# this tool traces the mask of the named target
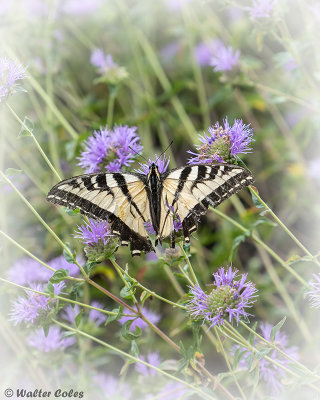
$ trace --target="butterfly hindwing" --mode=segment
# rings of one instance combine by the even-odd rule
[[[232,195],[253,182],[253,178],[250,172],[246,169],[239,166],[226,164],[197,164],[199,165],[188,166],[170,171],[164,176],[163,183],[162,201],[159,238],[161,239],[170,235],[173,229],[172,211],[165,205],[167,201],[173,207],[175,212],[180,218],[182,222],[183,233],[186,241],[189,241],[190,234],[197,229],[197,223],[200,216],[206,213],[209,206],[215,207]]]
[[[148,252],[152,250],[152,245],[144,225],[145,222],[150,221],[150,209],[144,181],[142,176],[134,174],[112,173],[100,173],[77,176],[63,181],[54,186],[48,194],[47,198],[50,202],[74,209],[79,208],[81,213],[92,218],[109,221],[112,233],[120,237],[121,241],[121,245],[129,245],[133,255],[139,255],[141,251]]]

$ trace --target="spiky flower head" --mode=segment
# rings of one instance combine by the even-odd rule
[[[252,7],[249,8],[249,12],[251,19],[255,20],[256,19],[263,19],[270,18],[272,14],[275,5],[275,1],[273,0],[253,0],[253,2]]]
[[[316,308],[320,308],[320,274],[313,274],[313,280],[309,282],[309,286],[312,287],[313,290],[307,292],[306,294],[308,295],[309,299],[311,302],[312,306]]]
[[[141,152],[143,148],[140,143],[140,139],[137,133],[137,126],[130,127],[126,125],[118,125],[111,130],[107,126],[103,129],[102,127],[99,131],[94,131],[93,135],[89,137],[85,144],[85,150],[81,152],[78,165],[84,169],[86,173],[100,172],[104,171],[113,172],[117,172],[121,170],[121,168],[128,166],[133,162],[137,154]]]
[[[72,324],[75,324],[76,317],[80,312],[81,310],[78,304],[75,304],[73,308],[71,305],[67,305],[63,310],[61,314],[62,318],[63,318]],[[87,320],[93,323],[97,326],[99,326],[106,322],[107,317],[108,316],[100,311],[91,308],[87,316]],[[93,301],[90,305],[94,307],[103,309],[104,305],[101,303],[97,301]]]
[[[98,49],[93,50],[91,54],[90,60],[92,65],[96,66],[101,77],[97,79],[96,82],[103,82],[107,83],[111,85],[116,85],[129,76],[125,68],[120,66],[116,63],[115,63],[111,54],[105,54],[102,49]]]
[[[238,270],[229,266],[225,270],[222,266],[216,273],[213,274],[214,280],[213,286],[215,286],[210,293],[206,293],[197,285],[190,287],[189,300],[186,305],[191,319],[204,323],[208,323],[211,327],[217,325],[223,325],[226,318],[231,324],[235,320],[238,324],[240,317],[247,318],[250,314],[245,310],[251,307],[256,300],[256,289],[253,283],[246,282],[247,274],[242,274],[242,276],[238,276]]]
[[[5,58],[0,58],[0,103],[4,101],[12,94],[19,89],[18,88],[17,81],[26,78],[26,74],[25,73],[27,68],[13,60],[3,57]]]
[[[109,232],[108,222],[92,219],[88,219],[88,222],[83,222],[83,224],[78,226],[78,230],[74,236],[82,240],[82,242],[86,245],[84,249],[86,255],[89,261],[99,262],[110,258],[116,249],[117,245],[117,238]]]
[[[64,337],[60,327],[56,326],[50,326],[47,335],[43,328],[38,329],[30,334],[27,340],[28,345],[35,348],[40,351],[46,353],[51,352],[55,352],[59,350],[64,350],[68,347],[74,344],[77,340],[73,337]]]
[[[259,361],[259,373],[267,387],[273,394],[279,394],[283,388],[282,379],[286,377],[286,372],[279,366],[264,358]],[[292,347],[288,346],[288,339],[287,335],[279,330],[275,335],[274,344],[290,357],[294,359],[299,359],[298,355],[297,348],[293,346]],[[250,364],[252,353],[248,350],[238,345],[235,345],[233,351],[234,354],[237,350],[242,356],[239,362],[239,366],[245,368],[251,368]],[[292,361],[279,353],[275,348],[268,353],[268,357],[284,367],[288,367]],[[270,342],[271,338],[272,325],[268,323],[262,323],[260,326],[261,336],[265,339]],[[254,342],[254,347],[257,349],[265,347],[265,343],[261,342],[255,337]]]
[[[10,319],[15,326],[20,323],[31,324],[45,322],[48,317],[50,313],[54,308],[56,304],[55,299],[51,299],[47,296],[34,292],[26,291],[26,297],[19,296],[12,304],[10,315]],[[54,285],[54,295],[59,295],[65,283],[61,282]],[[40,284],[32,285],[31,284],[31,288],[37,291],[42,292],[44,291],[44,285]]]
[[[223,122],[223,126],[221,126],[218,121],[215,125],[208,128],[208,134],[204,132],[203,136],[198,136],[201,144],[196,146],[197,153],[190,151],[187,152],[195,156],[189,159],[189,164],[222,162],[231,163],[235,163],[238,154],[244,154],[248,153],[252,150],[250,146],[251,141],[253,141],[253,131],[249,125],[244,124],[241,119],[235,119],[234,124],[231,126],[228,121],[227,116]]]
[[[239,65],[240,50],[235,50],[231,47],[233,46],[228,46],[228,47],[223,44],[222,43],[219,47],[219,48],[211,58],[210,65],[214,67],[214,71],[219,72],[217,71],[225,72],[233,70]]]
[[[160,174],[164,173],[167,170],[170,160],[169,158],[167,159],[164,154],[163,156],[158,158],[156,154],[154,160],[150,158],[149,159],[147,164],[141,163],[139,163],[141,168],[135,171],[144,175],[148,175],[150,170],[151,165],[154,164],[157,166]]]

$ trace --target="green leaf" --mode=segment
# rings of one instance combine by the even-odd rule
[[[67,243],[65,244],[66,248],[63,249],[63,253],[64,257],[68,263],[70,263],[74,264],[76,260],[76,254],[74,250],[73,253],[68,243]],[[68,249],[69,251],[66,250]],[[71,252],[71,256],[70,254]]]
[[[134,331],[132,332],[130,329],[130,328],[132,324],[136,319],[132,320],[130,320],[124,323],[121,330],[121,335],[127,340],[134,340],[138,338],[141,334],[142,333],[141,329],[137,326],[136,326]]]
[[[120,293],[120,297],[127,299],[132,299],[134,294],[136,290],[135,288],[135,284],[133,285],[128,286],[130,287],[125,286],[121,289]]]
[[[234,369],[236,369],[243,356],[248,352],[248,350],[241,348],[243,347],[238,347],[234,355],[233,360],[233,365]]]
[[[75,318],[75,324],[77,328],[78,328],[81,322],[83,312],[82,308]]]
[[[281,321],[272,328],[270,335],[270,341],[274,343],[275,337],[277,333],[281,328],[286,320],[286,315]]]
[[[91,261],[87,261],[87,262],[84,268],[85,272],[90,276],[91,273],[94,267],[98,264],[99,264],[99,262]]]
[[[257,198],[254,194],[251,194],[252,200],[256,208],[263,209],[265,208]]]
[[[69,270],[61,268],[60,268],[53,274],[49,280],[52,284],[58,283],[66,279],[69,275]]]
[[[120,307],[112,310],[112,312],[118,313],[115,315],[109,315],[104,325],[105,326],[109,324],[111,322],[115,320],[117,320],[121,318],[123,312],[123,308],[121,305]]]
[[[272,349],[268,347],[269,348],[263,348],[257,353],[256,354],[257,359],[259,360],[263,358],[265,356],[269,354],[272,350]]]
[[[54,296],[54,288],[53,284],[49,281],[47,285],[44,290],[44,292],[49,294],[50,296],[50,298],[54,298],[55,294]]]
[[[26,116],[23,122],[24,122],[25,128],[22,124],[20,131],[18,135],[18,138],[27,137],[27,136],[31,136],[31,131],[33,134],[34,125],[32,121],[27,117]]]
[[[8,176],[16,175],[22,173],[22,170],[20,170],[13,168],[7,168],[5,172],[5,175]]]
[[[135,340],[133,340],[132,339],[130,352],[134,357],[139,358],[139,349],[137,344]]]
[[[77,208],[73,210],[68,208],[64,208],[64,212],[68,215],[71,216],[75,216],[79,214],[80,213],[80,209],[78,208]]]
[[[245,233],[238,236],[233,240],[233,243],[229,258],[229,260],[230,262],[233,258],[236,251],[240,244],[246,240],[250,235],[250,233],[251,232],[247,231]]]

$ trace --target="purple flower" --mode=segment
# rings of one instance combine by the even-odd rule
[[[238,325],[240,317],[247,318],[250,314],[244,308],[250,308],[255,301],[257,291],[254,285],[250,282],[246,282],[247,274],[240,276],[240,280],[235,280],[238,276],[238,270],[228,266],[227,269],[221,268],[213,275],[215,288],[207,295],[198,285],[190,288],[190,299],[186,305],[191,318],[196,320],[200,320],[203,324],[206,322],[210,324],[210,327],[217,325],[223,325],[226,317],[231,323],[235,319]]]
[[[83,222],[83,224],[78,226],[79,231],[75,233],[78,235],[73,235],[77,238],[81,239],[83,243],[87,244],[87,245],[91,246],[95,243],[102,242],[105,246],[109,240],[111,235],[108,231],[108,225],[106,221],[101,221],[88,218],[89,222]]]
[[[179,382],[172,382],[172,381],[165,385],[165,386],[157,395],[156,397],[160,399],[170,400],[174,400],[181,399],[189,397],[190,396],[186,396],[188,390],[185,385]]]
[[[147,324],[147,323],[140,318],[136,318],[135,314],[129,310],[125,310],[126,315],[127,314],[131,314],[133,316],[122,316],[118,321],[121,325],[130,320],[134,320],[131,325],[130,328],[131,331],[134,332],[137,325],[140,329],[144,330],[148,325]],[[143,314],[148,320],[154,324],[156,324],[160,321],[161,317],[159,315],[152,311],[145,308],[143,310]]]
[[[253,5],[249,9],[249,11],[251,19],[256,19],[267,18],[271,17],[272,12],[275,4],[275,0],[253,0]]]
[[[146,358],[142,355],[140,356],[140,360],[148,362],[151,365],[157,367],[160,365],[161,361],[160,357],[158,352],[149,352]],[[135,363],[135,368],[138,372],[144,376],[154,376],[158,373],[155,370],[141,363]]]
[[[230,126],[227,117],[223,121],[224,127],[220,126],[218,122],[215,125],[208,128],[208,134],[204,132],[204,135],[199,137],[201,144],[196,146],[198,153],[190,151],[187,152],[195,156],[189,159],[189,164],[223,162],[233,163],[236,156],[241,153],[245,154],[251,152],[250,144],[253,139],[253,131],[250,127],[250,125],[245,125],[241,119],[235,119],[234,125]]]
[[[313,281],[311,281],[309,282],[309,286],[311,286],[313,290],[307,292],[306,294],[308,295],[309,299],[311,302],[312,306],[316,308],[320,308],[320,274],[313,274]]]
[[[201,66],[207,66],[211,65],[211,60],[214,55],[214,54],[219,53],[220,49],[224,47],[224,46],[221,40],[217,39],[213,39],[207,42],[201,42],[197,44],[194,50],[194,57],[197,63]]]
[[[130,127],[126,125],[123,126],[119,125],[110,130],[107,126],[99,131],[95,131],[93,135],[86,141],[84,150],[79,158],[79,165],[84,169],[86,173],[98,172],[106,170],[110,172],[117,172],[124,166],[129,166],[129,164],[133,162],[137,152],[139,154],[143,148],[140,143],[140,139],[136,132],[137,127]]]
[[[156,161],[153,160],[149,158],[148,163],[148,164],[139,163],[141,168],[141,169],[135,171],[142,174],[147,175],[149,174],[150,168],[152,164],[156,164],[156,165],[158,168],[160,174],[164,173],[167,169],[170,161],[169,157],[168,159],[164,156],[158,158],[155,154],[155,157]]]
[[[97,67],[102,72],[106,71],[106,70],[118,67],[118,66],[113,60],[113,58],[111,54],[109,54],[105,55],[102,49],[96,49],[92,51],[90,59],[91,64]]]
[[[14,263],[12,267],[9,270],[7,275],[9,280],[18,284],[23,285],[29,284],[35,282],[47,282],[54,273],[48,269],[34,259],[27,257],[23,257]],[[61,268],[69,270],[69,276],[77,276],[79,273],[79,268],[74,264],[68,263],[64,257],[65,256],[59,256],[46,263],[50,266],[56,270]],[[81,263],[82,259],[78,258],[78,262]]]
[[[235,50],[230,46],[226,47],[225,45],[221,44],[214,55],[212,57],[210,63],[210,65],[214,67],[214,71],[230,71],[234,69],[238,64],[240,55],[240,50],[233,51]]]
[[[16,81],[26,78],[25,70],[28,68],[8,58],[1,58],[0,61],[0,104],[4,100],[6,100],[10,94],[14,93],[17,86]]]
[[[72,345],[77,341],[74,337],[63,337],[62,333],[59,327],[55,326],[50,326],[46,337],[45,333],[43,328],[38,329],[29,335],[27,342],[28,342],[29,346],[33,347],[40,351],[47,353],[52,351],[63,350]]]
[[[260,375],[267,386],[275,394],[280,394],[282,387],[281,379],[285,377],[286,375],[285,371],[278,366],[263,358],[259,362],[259,369]],[[288,347],[288,339],[286,334],[279,331],[275,334],[274,344],[293,359],[298,359],[297,347]],[[268,357],[286,367],[290,364],[290,360],[283,356],[275,349],[268,352]],[[260,326],[262,336],[269,342],[272,328],[273,328],[271,324],[265,323]],[[238,365],[244,368],[246,368],[251,352],[245,348],[240,348],[245,352]],[[258,341],[255,337],[254,345],[257,349]],[[236,344],[234,351],[241,347]],[[266,346],[262,343],[264,347]]]
[[[166,202],[166,205],[169,210],[170,210],[170,214],[172,215],[173,221],[174,230],[177,232],[182,229],[182,222],[179,215],[178,214],[174,209],[174,206],[169,206],[168,202]]]
[[[55,304],[55,300],[43,295],[34,292],[26,291],[27,296],[25,297],[20,296],[17,300],[13,302],[10,314],[10,320],[16,325],[23,322],[27,324],[29,323],[33,324],[38,318],[45,317],[49,312]],[[54,285],[54,294],[59,295],[64,285],[63,281],[59,283]],[[36,284],[31,286],[32,289],[43,292],[44,286],[40,284]]]
[[[80,309],[79,305],[75,304],[73,308],[71,305],[68,305],[64,308],[62,313],[61,316],[71,324],[75,324],[75,320],[76,316],[80,313]],[[88,314],[88,320],[93,322],[98,326],[102,325],[106,320],[107,319],[107,315],[97,310],[91,309]],[[93,301],[90,305],[94,307],[103,309],[104,305],[101,303],[97,301]]]
[[[98,389],[103,395],[104,400],[107,393],[109,399],[124,399],[129,400],[131,397],[131,390],[129,385],[125,383],[121,382],[111,375],[107,375],[103,373],[97,373],[93,378],[94,385],[94,389]]]
[[[151,222],[147,221],[149,222],[144,222],[144,226],[146,230],[149,235],[155,235],[156,233],[156,231],[155,231],[153,226]]]

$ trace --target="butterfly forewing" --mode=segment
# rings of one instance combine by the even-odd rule
[[[111,173],[101,173],[78,176],[61,182],[52,188],[48,194],[47,199],[53,203],[65,206],[74,209],[79,208],[81,213],[93,218],[109,221],[110,223],[112,232],[120,237],[122,245],[130,245],[133,254],[140,254],[141,250],[146,252],[151,250],[152,248],[144,223],[150,220],[150,210],[144,181],[138,176],[133,174]]]
[[[169,205],[174,207],[175,212],[178,214],[182,222],[183,230],[186,240],[189,240],[189,234],[197,229],[197,222],[200,215],[205,213],[210,205],[215,207],[242,188],[249,185],[253,182],[253,178],[250,172],[246,169],[238,166],[226,164],[199,164],[176,169],[167,173],[163,182],[163,191],[162,198],[170,199]],[[166,207],[162,206],[160,224],[160,239],[169,236],[173,227],[168,222],[170,219],[170,210]]]

